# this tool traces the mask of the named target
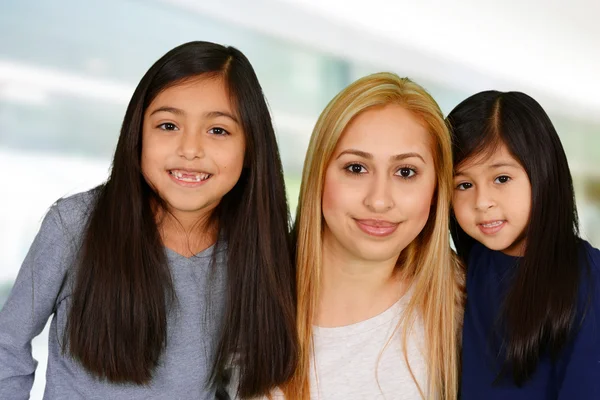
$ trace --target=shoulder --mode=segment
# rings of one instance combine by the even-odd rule
[[[80,248],[81,238],[86,226],[87,215],[93,203],[94,191],[90,191],[57,200],[48,210],[23,262],[22,271],[29,270],[42,282],[48,287],[52,281],[59,286],[65,274],[73,264]]]
[[[48,210],[42,222],[35,240],[32,247],[41,247],[47,249],[54,247],[56,251],[60,250],[67,255],[76,252],[79,246],[80,240],[86,229],[89,216],[94,207],[97,196],[98,189],[93,189],[89,191],[80,193],[57,200]]]
[[[589,242],[582,240],[581,243],[581,256],[580,260],[581,276],[581,282],[584,284],[589,284],[590,288],[595,295],[596,298],[600,298],[600,250],[592,246]]]
[[[596,277],[600,276],[600,250],[592,246],[588,241],[582,240],[582,246],[591,270],[590,272]]]
[[[46,220],[55,224],[55,226],[69,236],[74,237],[80,236],[85,228],[90,215],[95,206],[101,187],[97,187],[88,191],[79,193],[57,200],[50,208],[46,216]]]
[[[581,262],[580,293],[580,306],[585,315],[590,313],[594,314],[596,318],[600,318],[600,250],[592,246],[589,242],[582,240],[582,247],[583,261]]]

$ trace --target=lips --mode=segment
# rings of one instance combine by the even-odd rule
[[[506,222],[505,220],[490,220],[488,221],[484,221],[477,224],[477,225],[481,232],[487,235],[493,235],[497,233],[505,226]]]
[[[203,171],[199,171],[184,169],[172,169],[167,171],[171,179],[175,182],[185,187],[195,187],[203,184],[212,177],[212,174]]]
[[[210,178],[211,174],[203,172],[190,171],[177,169],[178,170],[169,170],[169,173],[179,180],[190,182],[197,182],[206,180]]]
[[[391,235],[398,227],[399,223],[392,222],[383,220],[369,219],[355,219],[358,227],[364,232],[372,236],[383,237]]]

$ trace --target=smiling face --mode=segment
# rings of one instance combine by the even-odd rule
[[[470,236],[490,249],[501,251],[508,255],[523,256],[525,247],[525,236],[531,208],[531,186],[527,173],[521,165],[509,152],[503,143],[494,154],[484,160],[467,160],[458,166],[454,179],[455,188],[453,198],[453,207],[456,218],[462,229]]]
[[[428,219],[436,184],[436,176],[431,147],[431,136],[420,120],[401,106],[393,104],[388,106],[369,109],[360,114],[347,126],[334,151],[325,172],[322,207],[325,224],[323,240],[325,246],[356,260],[375,261],[387,261],[397,258],[403,249],[418,236]]]
[[[142,139],[141,169],[146,180],[166,203],[173,215],[191,218],[206,216],[217,206],[224,195],[232,189],[239,179],[243,168],[245,147],[245,136],[235,109],[232,107],[224,81],[219,78],[198,77],[170,87],[158,94],[145,111],[144,117]]]

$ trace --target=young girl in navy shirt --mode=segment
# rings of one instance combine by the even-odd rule
[[[473,95],[458,105],[447,117],[452,133],[455,168],[454,181],[452,236],[459,255],[467,262],[467,301],[464,318],[461,393],[461,399],[570,399],[600,399],[600,251],[579,237],[573,186],[566,157],[558,136],[548,116],[535,100],[520,92],[487,91]]]

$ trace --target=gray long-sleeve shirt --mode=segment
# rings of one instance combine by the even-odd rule
[[[188,259],[166,248],[165,250],[178,300],[169,312],[167,348],[163,353],[151,383],[145,386],[111,384],[93,377],[76,361],[62,351],[63,337],[71,300],[74,259],[94,197],[94,191],[89,191],[61,200],[50,209],[24,261],[13,288],[0,314],[0,400],[28,400],[37,363],[32,357],[31,342],[43,329],[49,317],[52,317],[49,335],[49,351],[44,399],[125,399],[129,400],[154,399],[214,399],[214,391],[209,390],[206,385],[212,362],[224,304],[225,282],[225,250],[212,247]],[[215,250],[217,263],[213,268],[211,264]]]

